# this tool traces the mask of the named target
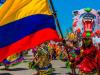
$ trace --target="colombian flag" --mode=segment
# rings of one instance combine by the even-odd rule
[[[0,61],[1,63],[3,59],[4,60],[7,57],[13,54],[20,52],[24,50],[26,50],[30,48],[34,48],[35,46],[39,45],[44,42],[48,40],[53,40],[58,41],[59,39],[58,35],[56,31],[56,27],[55,25],[54,18],[51,13],[49,7],[48,0],[6,0],[6,1],[2,6],[0,9]]]

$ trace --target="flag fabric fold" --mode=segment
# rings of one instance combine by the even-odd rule
[[[0,9],[0,62],[1,62],[6,58],[11,55],[22,51],[31,48],[35,47],[46,41],[51,40],[59,41],[59,37],[57,33],[55,23],[54,18],[51,13],[50,10],[48,2],[48,0],[7,0],[2,6]]]

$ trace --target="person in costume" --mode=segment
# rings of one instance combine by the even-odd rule
[[[23,55],[21,53],[17,53],[17,54],[12,55],[8,57],[4,60],[2,61],[4,62],[2,62],[5,67],[5,70],[9,70],[9,67],[12,67],[17,65],[23,61],[24,59]]]
[[[41,47],[39,53],[38,51],[38,55],[39,59],[38,57],[38,63],[39,75],[51,75],[52,73],[52,66],[50,62],[50,61],[49,57],[50,59],[49,54],[47,49],[47,45],[46,47],[47,44],[43,44],[42,49]]]
[[[35,58],[34,58],[32,63],[30,63],[31,69],[33,66],[33,70],[34,68],[36,72],[33,72],[33,74],[40,75],[51,75],[52,73],[52,66],[50,62],[52,60],[49,59],[50,57],[48,50],[47,51],[48,47],[47,44],[49,43],[44,43],[46,44],[42,44],[42,45],[38,47],[37,52],[35,56]]]
[[[55,49],[56,59],[59,59],[59,57],[61,53],[61,44],[62,43],[58,42],[55,44],[54,51]]]
[[[80,74],[78,75],[86,75],[84,74],[89,75],[93,74],[93,75],[97,74],[97,62],[99,61],[96,61],[97,51],[98,51],[96,47],[93,45],[92,40],[91,38],[85,38],[82,40],[83,42],[81,50],[84,52],[82,52],[82,56],[80,58],[80,62],[78,66],[79,66]]]
[[[70,32],[68,36],[67,37],[67,42],[66,40],[67,48],[68,52],[67,50],[67,55],[68,61],[66,62],[66,66],[69,66],[70,67],[72,71],[72,75],[75,75],[76,74],[75,67],[76,69],[75,58],[78,57],[76,56],[80,54],[80,51],[78,47],[77,37],[75,33],[74,35],[73,31],[71,34]]]
[[[50,60],[52,60],[53,56],[52,57],[53,51],[53,44],[51,44],[50,40],[47,45],[48,52],[49,54]]]
[[[97,45],[97,41],[98,41],[100,37],[98,39],[98,35],[99,37],[100,35],[96,34],[97,31],[97,34],[100,29],[100,24],[99,26],[100,21],[99,16],[100,18],[100,11],[98,11],[94,9],[88,8],[83,8],[85,9],[77,10],[76,10],[73,12],[74,16],[73,28],[74,34],[75,32],[80,39],[81,39],[82,43],[82,47],[80,47],[80,52],[81,52],[79,56],[75,59],[76,63],[80,65],[77,66],[79,66],[80,74],[78,75],[94,75],[98,73],[98,66],[99,60],[97,60],[99,55],[98,52],[99,54],[98,50],[98,46],[95,46],[96,43]],[[79,58],[79,62],[78,60]]]

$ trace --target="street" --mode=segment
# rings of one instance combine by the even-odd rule
[[[28,63],[22,63],[18,65],[14,67],[13,67],[9,69],[11,70],[7,71],[1,69],[0,71],[0,75],[32,75],[32,73],[33,71],[28,68]],[[55,60],[53,61],[52,62],[52,66],[53,64],[54,71],[52,75],[71,75],[69,74],[71,70],[69,69],[66,70],[65,63],[60,61],[61,60]]]
[[[32,73],[33,71],[32,70],[28,68],[28,61],[31,61],[32,59],[32,55],[33,54],[29,53],[31,55],[25,58],[27,60],[23,60],[25,61],[20,64],[16,66],[12,67],[11,66],[9,71],[3,70],[4,68],[4,66],[1,66],[0,69],[0,75],[34,75]],[[59,60],[54,60],[51,62],[54,69],[54,70],[52,75],[70,75],[71,70],[70,69],[66,69],[65,64],[66,63]]]

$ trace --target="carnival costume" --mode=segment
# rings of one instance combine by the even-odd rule
[[[95,74],[97,71],[97,60],[96,62],[97,51],[98,51],[96,47],[92,44],[92,40],[90,39],[85,38],[83,41],[84,41],[83,44],[83,45],[81,49],[83,52],[82,51],[82,56],[80,58],[80,62],[78,66],[79,66],[79,70],[81,71],[81,75],[82,73],[83,75],[88,73],[89,74]],[[87,43],[86,44],[86,42],[87,42]]]
[[[20,53],[16,53],[18,54],[15,54],[11,56],[7,57],[5,60],[4,59],[2,63],[4,64],[6,70],[8,70],[10,66],[11,67],[16,66],[17,65],[23,61],[24,59],[23,55]]]
[[[77,43],[77,38],[76,34],[72,33],[69,33],[68,36],[66,43],[67,45],[66,50],[67,48],[67,58],[68,60],[66,62],[66,67],[69,68],[67,67],[71,68],[72,72],[72,75],[75,75],[76,74],[75,67],[76,69],[75,59],[77,56],[77,55],[81,54],[79,53],[80,51],[77,45],[78,41]]]
[[[38,54],[39,58],[38,61],[39,59],[38,63],[39,75],[51,75],[52,71],[52,66],[50,62],[50,61],[49,57],[50,59],[49,54],[47,50],[46,51],[47,47],[43,48],[45,47],[41,48]]]
[[[29,65],[30,68],[35,69],[38,71],[37,75],[51,75],[52,73],[52,64],[50,62],[50,58],[49,60],[50,56],[48,50],[48,46],[46,44],[42,44],[42,45],[38,47],[37,52],[35,57],[37,58],[33,59],[33,63],[32,61]]]
[[[99,55],[98,49],[93,43],[93,37],[94,39],[96,35],[95,33],[100,30],[99,28],[100,28],[99,24],[100,22],[100,18],[97,17],[100,17],[100,12],[90,8],[86,8],[84,9],[83,9],[75,11],[74,12],[75,17],[74,18],[73,27],[74,33],[76,33],[80,40],[81,38],[82,42],[82,47],[80,47],[80,50],[81,54],[76,58],[76,62],[78,65],[80,72],[80,74],[78,75],[93,75],[97,74],[96,75],[98,74],[98,70],[99,60],[97,60]]]

